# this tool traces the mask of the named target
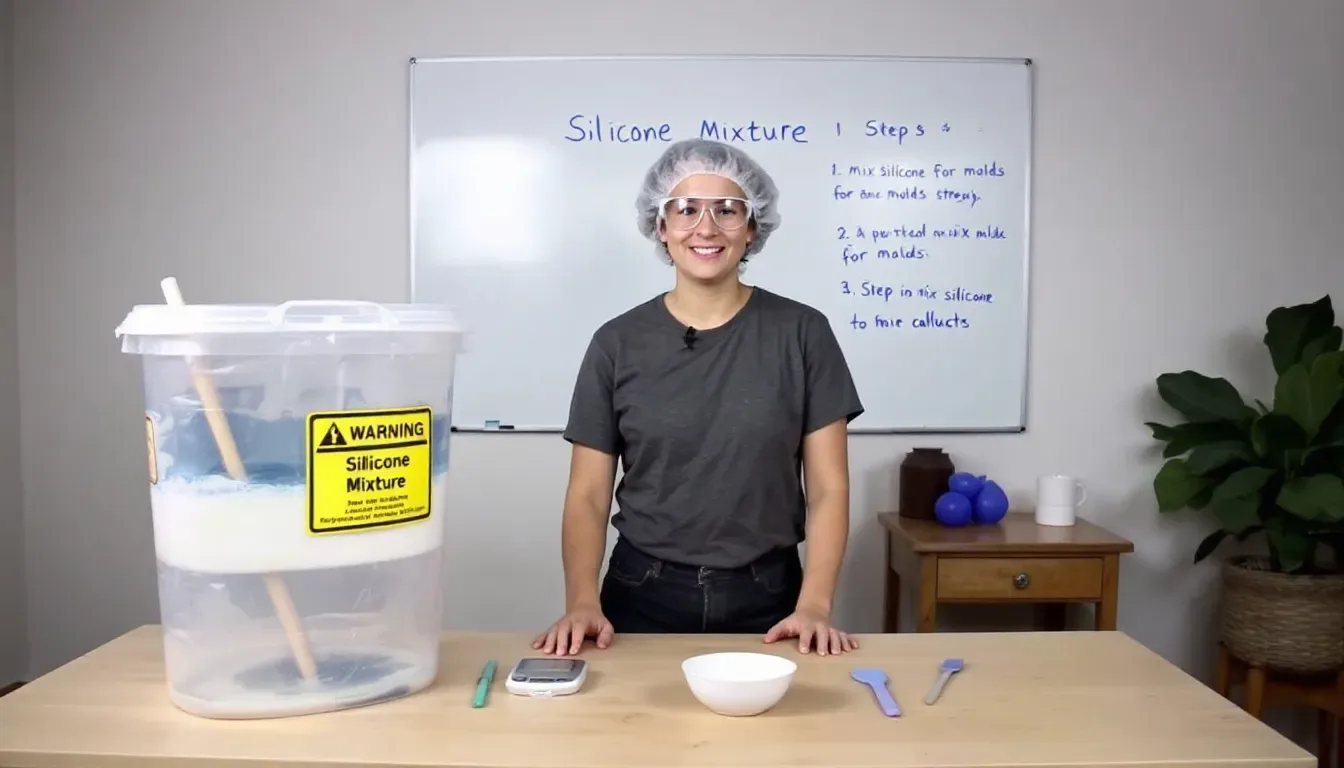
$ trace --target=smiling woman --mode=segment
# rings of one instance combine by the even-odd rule
[[[683,273],[702,281],[713,281],[726,271],[740,269],[745,263],[746,250],[753,240],[753,233],[748,226],[750,219],[750,204],[742,188],[727,178],[699,173],[676,185],[671,192],[672,196],[661,201],[658,212],[662,223],[660,236],[670,260]]]
[[[827,317],[812,307],[741,282],[740,273],[779,225],[777,188],[768,174],[741,150],[715,141],[691,140],[670,145],[648,172],[636,202],[640,229],[675,272],[674,288],[604,323],[593,335],[574,386],[565,438],[572,444],[570,479],[563,512],[562,543],[567,605],[564,616],[534,641],[544,653],[577,653],[590,635],[605,648],[617,632],[759,633],[767,643],[796,636],[801,652],[844,653],[858,644],[830,623],[831,605],[849,529],[847,424],[864,410]],[[618,511],[610,521],[619,534],[604,577],[600,576],[613,490]],[[798,555],[804,537],[809,542],[806,568]],[[615,488],[618,458],[625,473]]]

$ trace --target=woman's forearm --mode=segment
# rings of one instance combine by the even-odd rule
[[[573,502],[566,505],[562,523],[562,561],[565,578],[566,608],[571,611],[576,605],[596,605],[599,601],[598,581],[606,546],[606,529],[608,521],[608,510],[598,509],[592,504],[581,502]]]
[[[802,588],[797,608],[813,610],[827,615],[831,612],[835,593],[846,550],[849,530],[849,512],[848,493],[829,493],[809,504],[807,528],[806,558]]]

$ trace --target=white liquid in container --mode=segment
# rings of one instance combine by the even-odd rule
[[[311,536],[305,530],[307,491],[303,485],[254,485],[218,476],[163,481],[151,489],[156,555],[161,562],[185,570],[212,573],[256,573],[329,568],[419,556],[442,545],[446,474],[434,479],[431,491],[431,514],[429,519],[411,525],[374,529],[354,535]]]

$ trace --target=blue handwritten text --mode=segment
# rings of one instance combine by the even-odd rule
[[[854,313],[849,322],[851,329],[857,331],[876,329],[954,330],[969,329],[971,325],[969,319],[956,312],[949,316],[941,315],[933,310],[928,310],[923,313],[912,317],[901,317],[878,314],[872,315],[871,320]]]
[[[874,178],[922,179],[931,178],[945,179],[957,176],[981,178],[990,177],[1002,177],[1006,175],[1006,169],[995,160],[981,165],[963,166],[959,169],[935,162],[931,168],[918,167],[899,164],[864,165],[852,164],[846,166],[839,163],[831,163],[831,175]]]
[[[568,118],[565,140],[576,143],[598,143],[639,144],[672,142],[681,136],[671,122],[655,120],[628,122],[615,121],[598,113],[575,113]],[[702,119],[681,127],[695,131],[700,138],[733,143],[782,143],[809,144],[812,138],[807,124],[786,122],[763,122],[759,120],[731,121]],[[863,136],[893,140],[898,146],[922,137],[952,132],[951,124],[944,122],[932,128],[922,123],[901,123],[873,119],[862,122]],[[951,177],[957,169],[944,167],[940,171],[895,164],[873,166],[849,166],[849,175],[876,176],[913,179]],[[994,162],[981,167],[966,167],[961,169],[964,176],[1003,176],[1003,172]],[[845,128],[841,122],[835,122],[835,137],[843,136]],[[832,173],[839,176],[838,170],[834,165]]]
[[[753,120],[744,125],[735,125],[714,121],[704,120],[700,123],[699,138],[728,142],[747,143],[789,141],[802,144],[810,143],[806,137],[807,126],[784,123],[776,125],[760,125]]]
[[[672,142],[670,123],[638,126],[604,119],[600,114],[590,117],[583,114],[575,114],[569,120],[570,133],[564,137],[571,142],[590,142],[637,143]]]
[[[928,258],[928,250],[912,245],[896,245],[889,248],[879,248],[871,250],[863,250],[846,243],[841,252],[842,262],[846,265],[861,263],[870,256],[878,261],[891,260],[895,261],[908,260],[922,260]]]

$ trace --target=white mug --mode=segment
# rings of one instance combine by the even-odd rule
[[[1048,526],[1073,526],[1076,521],[1076,508],[1084,504],[1087,497],[1086,487],[1079,480],[1071,476],[1056,474],[1039,476],[1037,484],[1036,519],[1037,524]]]

